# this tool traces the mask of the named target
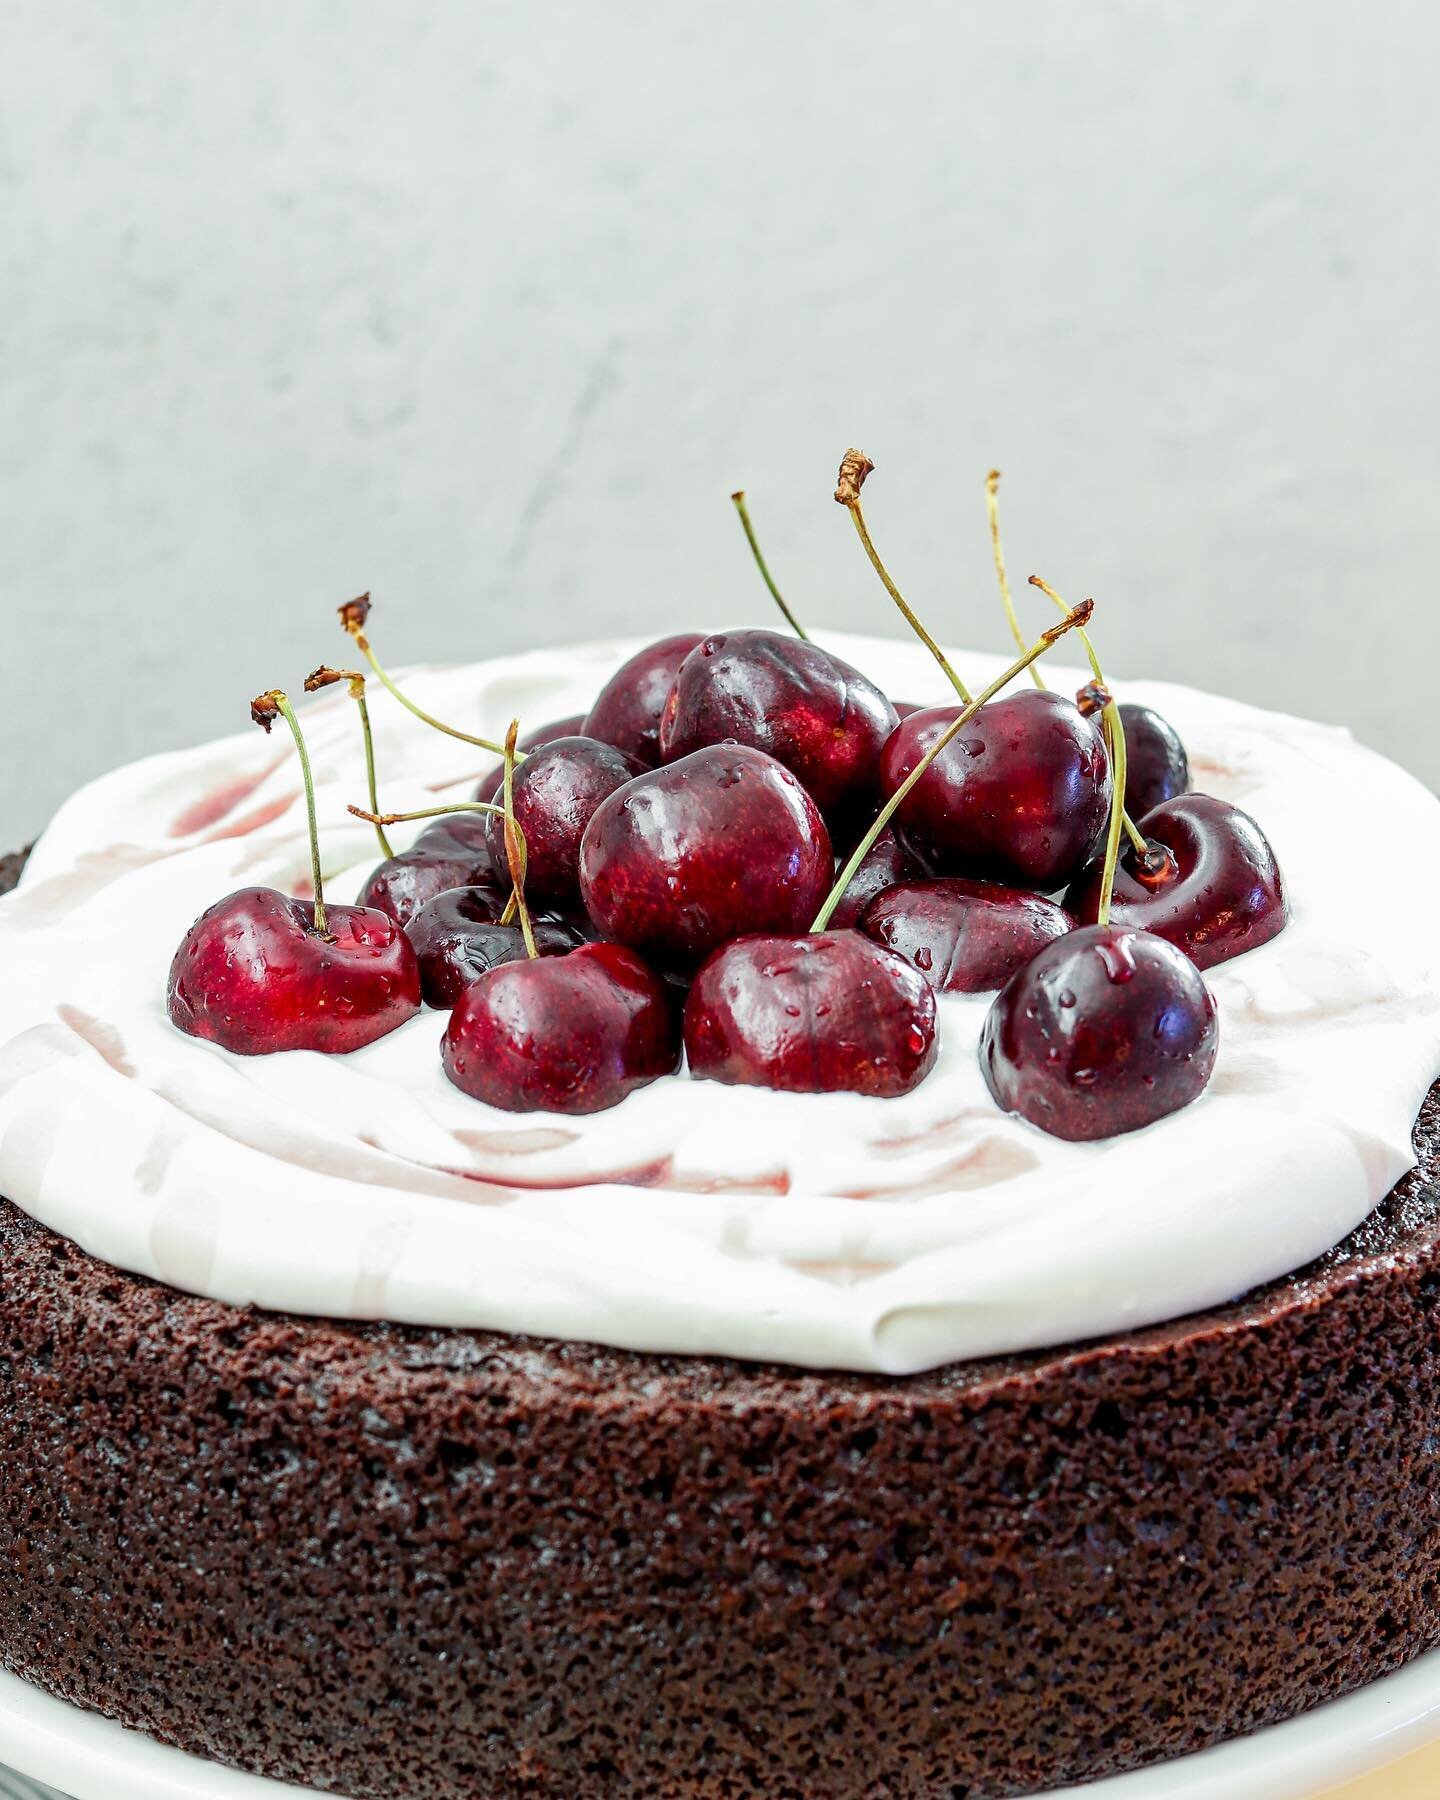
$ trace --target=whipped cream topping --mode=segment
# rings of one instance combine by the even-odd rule
[[[1220,1302],[1301,1265],[1346,1235],[1412,1163],[1411,1123],[1440,1063],[1440,937],[1425,897],[1440,891],[1440,804],[1410,777],[1337,730],[1175,686],[1122,682],[1120,696],[1156,706],[1187,740],[1197,787],[1251,810],[1275,844],[1294,915],[1274,942],[1209,972],[1221,1015],[1218,1069],[1199,1102],[1139,1133],[1098,1143],[1065,1144],[997,1111],[978,1072],[975,1045],[989,997],[941,997],[941,1057],[931,1077],[902,1099],[793,1095],[668,1077],[594,1117],[500,1113],[462,1095],[443,1078],[437,1049],[448,1015],[428,1011],[360,1053],[240,1058],[179,1033],[165,1016],[167,965],[194,916],[235,887],[265,883],[305,894],[308,860],[298,765],[289,738],[253,731],[121,768],[80,791],[60,810],[0,913],[0,1193],[109,1263],[221,1301],[322,1315],[498,1329],[629,1347],[897,1373],[1136,1327]],[[438,716],[488,735],[581,711],[634,643],[606,643],[406,675],[407,690]],[[364,796],[359,724],[343,689],[305,708],[330,900],[352,900],[378,856],[372,832],[344,811]],[[493,761],[420,725],[371,684],[383,803],[399,811],[465,797]],[[935,668],[917,645],[836,635],[821,639],[902,699],[940,699]],[[1365,844],[1405,843],[1404,882],[1368,879]],[[978,686],[1001,659],[956,651],[955,664]],[[1046,664],[1051,684],[1070,691],[1084,676]]]

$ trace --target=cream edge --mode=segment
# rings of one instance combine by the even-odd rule
[[[1440,804],[1409,776],[1338,730],[1163,683],[1116,681],[1121,696],[1157,706],[1188,741],[1199,787],[1253,811],[1277,847],[1294,915],[1278,940],[1208,974],[1221,1014],[1221,1051],[1212,1087],[1196,1105],[1138,1134],[1090,1145],[1063,1145],[994,1109],[973,1055],[988,999],[942,999],[940,1064],[902,1100],[787,1095],[667,1078],[592,1119],[498,1113],[456,1092],[438,1066],[444,1014],[428,1013],[356,1055],[237,1058],[176,1033],[164,1014],[165,973],[182,933],[203,908],[237,885],[298,883],[308,870],[296,763],[289,744],[253,731],[118,769],[71,797],[41,839],[18,891],[0,906],[0,1192],[104,1261],[219,1300],[299,1313],[496,1329],[620,1346],[902,1374],[969,1357],[1055,1345],[1177,1317],[1300,1267],[1349,1232],[1412,1163],[1411,1123],[1440,1065],[1440,975],[1431,928],[1412,895],[1440,892]],[[581,711],[637,639],[409,673],[406,688],[438,715],[489,734]],[[329,896],[350,900],[378,856],[373,835],[344,811],[364,790],[357,721],[343,690],[330,690],[303,714],[317,778]],[[466,796],[491,759],[423,728],[371,684],[382,795],[397,810]],[[903,699],[941,699],[937,672],[918,646],[824,633],[823,641]],[[1356,888],[1355,848],[1361,827],[1369,840],[1404,834],[1412,862],[1403,892]],[[978,685],[1005,659],[955,651],[957,666]],[[1052,686],[1080,686],[1080,670],[1054,668]]]

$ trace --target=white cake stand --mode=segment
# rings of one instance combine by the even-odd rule
[[[1375,1771],[1440,1736],[1440,1653],[1437,1649],[1397,1673],[1303,1717],[1220,1747],[1147,1770],[1047,1796],[1048,1800],[1195,1800],[1312,1800],[1340,1785]],[[0,1671],[0,1764],[73,1800],[331,1800],[337,1797],[232,1771],[157,1744],[139,1734],[54,1699]],[[393,1800],[426,1800],[421,1795],[396,1795]],[[0,1795],[5,1795],[5,1774],[0,1771]],[[23,1783],[15,1792],[30,1800]]]

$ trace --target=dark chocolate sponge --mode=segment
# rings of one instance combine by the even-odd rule
[[[27,850],[0,855],[0,895],[10,891],[17,885],[22,870],[29,854]]]
[[[0,1201],[0,1663],[38,1685],[196,1753],[367,1800],[568,1800],[584,1795],[752,1800],[986,1800],[1117,1772],[1279,1720],[1377,1677],[1440,1640],[1440,1088],[1416,1125],[1421,1164],[1348,1242],[1308,1270],[1210,1314],[1079,1348],[958,1366],[902,1380],[632,1353],[504,1336],[283,1317],[198,1300],[104,1266]]]

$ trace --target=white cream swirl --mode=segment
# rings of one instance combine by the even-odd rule
[[[1412,1163],[1411,1122],[1440,1064],[1440,970],[1431,898],[1440,888],[1440,804],[1407,775],[1336,730],[1166,684],[1117,683],[1124,697],[1155,704],[1187,739],[1199,788],[1244,804],[1271,835],[1288,881],[1294,919],[1275,942],[1209,974],[1221,1011],[1220,1062],[1202,1100],[1141,1133],[1095,1144],[1063,1144],[994,1109],[974,1059],[986,998],[941,1001],[942,1057],[930,1078],[904,1099],[795,1095],[667,1078],[593,1118],[500,1114],[464,1097],[443,1078],[437,1050],[446,1015],[428,1012],[358,1054],[239,1058],[180,1034],[166,1020],[165,977],[172,953],[195,914],[237,885],[302,883],[308,868],[296,761],[289,743],[250,732],[117,770],[71,798],[42,838],[17,893],[0,902],[0,1192],[101,1259],[217,1299],[303,1313],[480,1327],[609,1344],[895,1373],[1134,1327],[1225,1300],[1302,1264],[1345,1235]],[[580,711],[632,644],[609,643],[409,675],[409,688],[434,713],[488,732]],[[344,812],[363,791],[357,720],[342,690],[306,710],[332,898],[351,899],[376,856],[373,836]],[[372,693],[383,796],[397,810],[466,795],[487,759],[418,725],[384,694]],[[824,640],[902,698],[938,697],[934,668],[917,646],[836,636]],[[1368,846],[1405,844],[1404,880],[1369,873]],[[998,658],[956,653],[976,683],[998,670]]]

